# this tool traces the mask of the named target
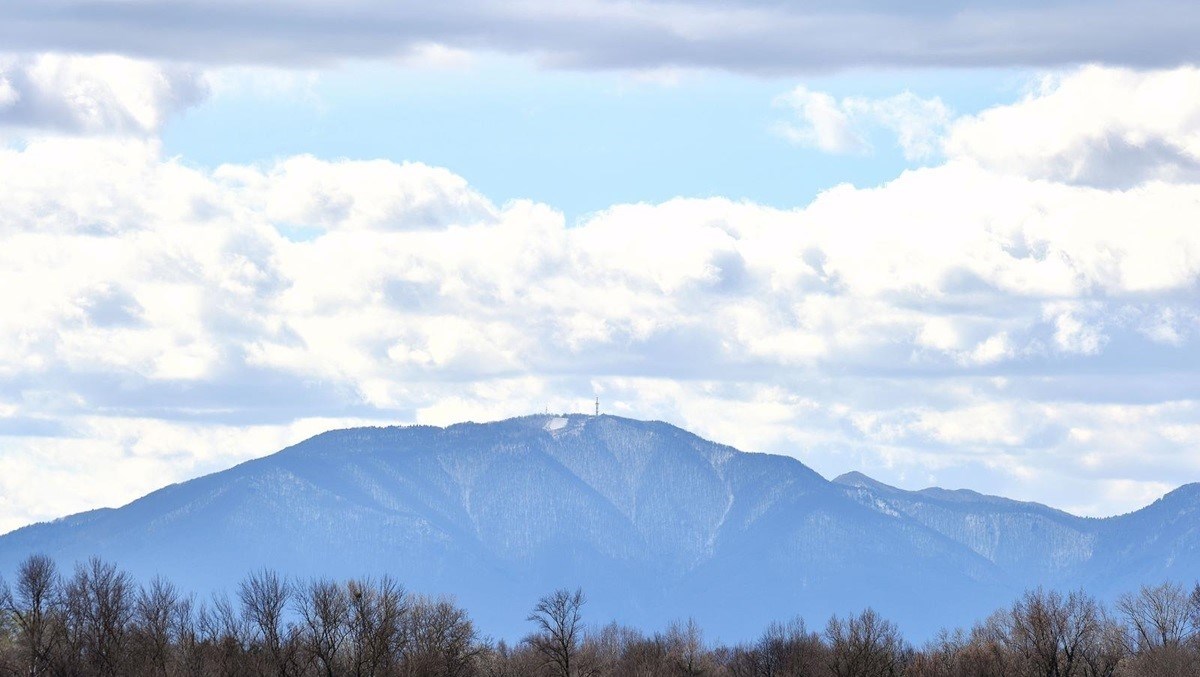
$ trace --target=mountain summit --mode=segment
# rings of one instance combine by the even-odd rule
[[[248,571],[267,566],[296,577],[391,574],[413,591],[454,593],[489,633],[513,637],[535,599],[556,586],[581,586],[589,593],[591,616],[651,626],[690,615],[725,639],[752,637],[767,621],[802,614],[812,622],[869,605],[898,621],[915,638],[947,625],[967,624],[1032,585],[1086,586],[1102,597],[1141,581],[1188,580],[1200,564],[1196,491],[1181,489],[1142,511],[1107,520],[1083,519],[1042,506],[964,492],[898,490],[854,472],[829,482],[794,458],[744,452],[705,440],[669,424],[608,416],[538,415],[482,424],[349,429],[327,432],[269,456],[155,492],[118,509],[98,510],[20,529],[0,538],[0,571],[8,573],[31,552],[45,552],[66,565],[94,554],[112,560],[143,578],[160,573],[197,592],[233,587]]]

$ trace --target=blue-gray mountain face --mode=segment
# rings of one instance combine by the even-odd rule
[[[268,457],[155,492],[120,509],[100,510],[18,530],[0,538],[0,571],[10,576],[21,558],[42,551],[66,565],[94,554],[116,562],[144,580],[159,573],[196,592],[232,587],[249,571],[266,566],[296,577],[392,574],[413,591],[454,593],[487,634],[513,638],[526,630],[523,620],[538,597],[556,587],[581,585],[589,595],[588,617],[654,627],[690,615],[721,640],[739,640],[755,635],[770,621],[802,615],[818,626],[830,615],[873,606],[917,640],[944,626],[967,625],[1034,585],[1084,587],[1102,597],[1168,578],[1190,583],[1200,574],[1200,485],[1187,485],[1137,513],[1104,520],[1078,518],[1046,507],[960,491],[901,491],[854,473],[829,482],[792,457],[746,453],[704,440],[668,424],[601,416],[529,416],[495,423],[341,430],[325,433]]]

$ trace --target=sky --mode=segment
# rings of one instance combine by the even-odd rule
[[[667,421],[740,449],[792,455],[829,478],[855,469],[902,488],[969,488],[1097,516],[1127,513],[1200,476],[1200,186],[1200,7],[1172,1],[929,3],[616,0],[408,3],[375,1],[11,0],[0,6],[0,388],[0,532],[84,510],[124,504],[154,489],[267,454],[333,427],[493,420],[526,413],[588,411],[597,396],[605,413]]]

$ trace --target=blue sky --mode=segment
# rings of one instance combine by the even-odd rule
[[[169,123],[163,132],[165,152],[203,166],[262,162],[305,152],[319,157],[413,161],[451,168],[496,203],[522,198],[546,202],[566,212],[570,220],[619,202],[661,202],[674,197],[723,196],[789,208],[807,204],[819,191],[844,182],[865,186],[880,184],[909,166],[893,138],[878,133],[871,154],[827,155],[789,143],[772,128],[794,114],[776,100],[799,84],[838,96],[888,97],[906,90],[927,98],[939,97],[958,113],[967,114],[1018,97],[1033,75],[1028,69],[993,69],[838,73],[820,76],[745,76],[704,70],[677,73],[591,72],[543,69],[525,60],[493,56],[433,69],[401,64],[353,63],[306,78],[302,73],[263,92],[264,74],[233,76],[228,88]]]
[[[793,455],[829,477],[854,469],[905,488],[965,487],[1100,516],[1131,510],[1200,475],[1200,229],[1200,10],[1181,1],[935,3],[919,10],[878,2],[796,4],[581,0],[529,3],[233,0],[15,0],[0,7],[0,282],[13,293],[0,295],[0,531],[82,510],[122,504],[156,488],[271,452],[332,427],[487,420],[540,411],[587,411],[597,395],[608,413],[671,422],[744,449]]]

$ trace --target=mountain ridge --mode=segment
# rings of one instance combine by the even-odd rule
[[[1100,596],[1112,594],[1105,581],[1133,581],[1178,572],[1200,560],[1192,521],[1161,506],[1129,522],[1092,521],[1043,506],[994,497],[905,491],[852,472],[829,481],[794,457],[738,451],[664,422],[573,414],[525,416],[488,423],[354,428],[327,431],[267,456],[152,492],[119,508],[100,509],[18,529],[0,537],[0,571],[11,572],[22,555],[43,550],[65,564],[94,554],[111,559],[141,576],[164,574],[199,592],[230,587],[249,570],[268,565],[296,577],[392,574],[419,591],[456,593],[494,635],[509,633],[537,596],[558,585],[586,587],[598,615],[649,625],[693,615],[727,637],[750,637],[767,621],[802,613],[812,621],[870,605],[898,619],[918,638],[944,625],[967,624],[1028,586],[1085,580]],[[1155,533],[1149,549],[1135,537]]]

